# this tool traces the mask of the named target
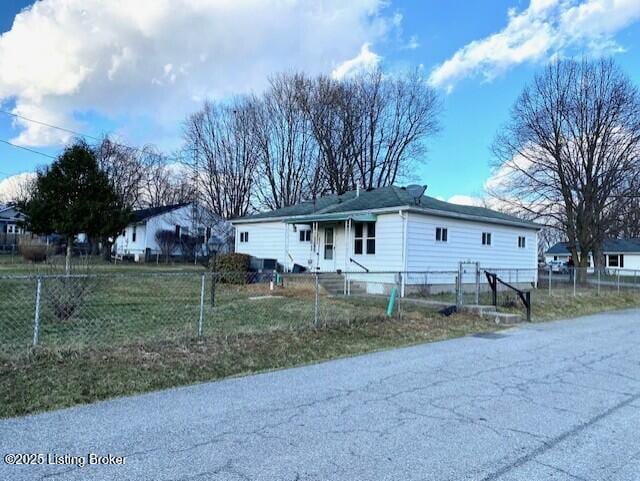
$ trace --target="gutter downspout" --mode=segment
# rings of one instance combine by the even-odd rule
[[[405,297],[405,289],[407,266],[407,245],[408,213],[404,212],[401,209],[398,213],[401,218],[403,222],[402,237],[401,263],[403,272],[401,280],[401,291],[400,293],[401,297]]]

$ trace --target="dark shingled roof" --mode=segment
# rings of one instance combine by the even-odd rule
[[[141,222],[146,220],[152,217],[166,213],[188,205],[190,203],[181,203],[177,204],[157,207],[143,209],[137,210],[132,212],[132,222]]]
[[[331,214],[362,211],[368,211],[408,206],[417,211],[423,210],[427,213],[436,213],[430,211],[436,211],[442,215],[450,214],[453,218],[458,215],[476,217],[488,221],[493,220],[500,223],[515,223],[530,227],[539,228],[540,226],[511,215],[480,207],[453,204],[427,196],[422,196],[417,203],[411,191],[403,187],[389,186],[370,190],[361,190],[359,196],[353,190],[340,195],[333,194],[318,198],[315,202],[309,201],[283,208],[251,215],[235,219],[235,221],[246,221],[298,216]]]
[[[640,239],[609,239],[604,241],[603,248],[604,253],[640,253]],[[566,242],[559,242],[546,251],[547,254],[570,254],[569,244]]]

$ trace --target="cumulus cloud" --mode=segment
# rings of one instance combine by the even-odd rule
[[[476,206],[485,207],[486,203],[485,199],[478,197],[461,194],[452,195],[448,200],[449,203],[457,204],[459,205]]]
[[[28,184],[36,178],[36,174],[32,172],[24,172],[26,173],[17,174],[0,180],[0,203],[4,203],[16,200],[24,191]]]
[[[333,70],[332,75],[335,79],[340,79],[354,75],[361,72],[375,69],[379,65],[381,58],[380,56],[370,50],[370,44],[366,43],[362,45],[362,46],[358,55],[351,59],[345,61]]]
[[[42,0],[17,15],[11,30],[0,36],[0,99],[11,102],[14,113],[75,129],[82,129],[85,116],[97,116],[122,126],[130,135],[140,123],[151,122],[157,132],[169,131],[175,133],[184,115],[198,107],[203,98],[218,98],[262,88],[271,74],[281,71],[305,71],[312,73],[337,71],[342,74],[377,62],[379,58],[370,48],[370,44],[383,40],[399,26],[397,15],[387,14],[385,0],[332,0],[310,1],[249,0],[240,2],[217,0],[64,0]],[[67,134],[16,119],[20,132],[16,141],[24,145],[50,145],[67,141]]]
[[[614,38],[615,34],[640,18],[640,2],[636,0],[531,0],[528,8],[520,12],[513,9],[509,10],[507,24],[504,29],[485,38],[471,42],[460,49],[450,58],[432,70],[429,80],[433,86],[442,87],[450,91],[458,81],[466,77],[480,75],[486,80],[490,80],[516,65],[527,62],[544,60],[578,50],[599,54],[610,53],[622,50]]]

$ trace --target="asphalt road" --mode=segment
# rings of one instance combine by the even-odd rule
[[[527,326],[506,331],[496,338],[470,337],[334,361],[305,367],[125,398],[50,413],[0,422],[1,453],[109,454],[126,456],[124,465],[78,467],[74,465],[9,466],[0,462],[0,479],[7,480],[284,480],[344,481],[417,480],[640,480],[640,311],[627,311],[558,322]]]

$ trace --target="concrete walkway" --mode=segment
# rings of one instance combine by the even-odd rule
[[[137,396],[23,418],[0,421],[1,453],[34,453],[85,456],[89,453],[126,456],[125,465],[97,466],[56,465],[12,466],[0,462],[0,479],[7,480],[260,480],[369,481],[392,480],[640,480],[640,312],[632,310],[552,323],[524,326],[485,337],[470,337],[345,359],[311,366]]]

